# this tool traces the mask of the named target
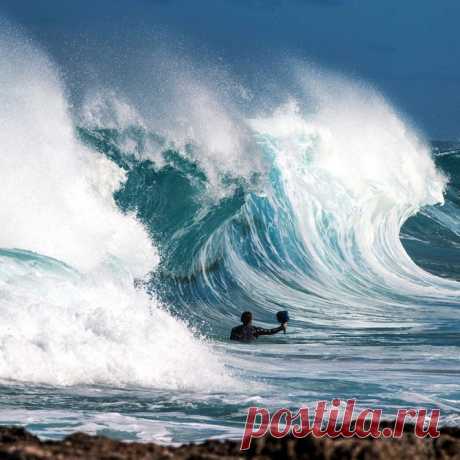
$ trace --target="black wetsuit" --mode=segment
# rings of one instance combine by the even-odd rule
[[[258,336],[265,335],[272,335],[277,333],[283,330],[283,326],[278,326],[280,327],[270,329],[266,329],[258,327],[251,325],[240,325],[232,328],[230,339],[242,342],[250,342],[255,340]]]

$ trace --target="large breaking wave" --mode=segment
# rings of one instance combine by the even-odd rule
[[[320,78],[310,76],[302,79],[303,93],[265,116],[239,120],[252,137],[244,146],[252,166],[248,175],[247,163],[232,166],[224,149],[202,155],[202,147],[192,138],[184,145],[156,135],[140,124],[110,129],[96,127],[79,129],[82,140],[108,156],[128,171],[128,180],[115,197],[121,209],[136,211],[140,220],[150,228],[162,254],[160,267],[150,285],[153,290],[161,293],[177,314],[212,328],[216,335],[223,335],[245,307],[254,309],[258,318],[269,321],[280,307],[294,311],[298,327],[343,327],[430,326],[439,312],[437,305],[458,305],[458,283],[432,274],[429,260],[422,269],[408,254],[400,238],[401,229],[409,219],[404,241],[420,243],[413,253],[416,259],[422,240],[421,230],[413,218],[422,210],[434,235],[442,229],[451,233],[443,242],[455,244],[453,222],[438,216],[446,215],[444,197],[448,181],[447,175],[435,165],[431,148],[372,87],[325,75]]]

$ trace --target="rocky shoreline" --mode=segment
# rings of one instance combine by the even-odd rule
[[[249,450],[245,452],[239,451],[239,443],[234,441],[208,441],[199,445],[192,444],[179,447],[162,446],[151,443],[130,443],[112,440],[105,437],[76,433],[60,441],[42,441],[21,427],[0,427],[0,460],[31,460],[48,459],[71,460],[126,460],[170,459],[189,460],[271,459],[339,460],[398,460],[451,459],[460,460],[460,428],[445,428],[441,430],[441,437],[434,439],[417,439],[408,426],[402,439],[361,439],[357,438],[345,439],[313,438],[295,439],[291,438],[279,439],[268,437],[254,440]]]

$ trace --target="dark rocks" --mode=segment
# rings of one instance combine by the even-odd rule
[[[222,460],[245,459],[263,460],[267,459],[286,460],[441,460],[460,460],[460,428],[447,428],[441,431],[441,436],[436,439],[419,439],[408,429],[402,439],[361,439],[355,438],[347,439],[313,438],[295,439],[291,438],[277,439],[269,437],[254,440],[250,449],[244,453],[239,450],[239,443],[234,441],[208,441],[199,445],[186,445],[179,447],[167,447],[149,443],[126,443],[99,436],[92,436],[81,433],[76,433],[59,442],[43,441],[19,427],[0,427],[0,460],[42,460],[46,459],[69,460],[173,460]]]
[[[21,441],[34,442],[38,442],[39,440],[37,437],[31,434],[21,427],[0,427],[0,445]]]

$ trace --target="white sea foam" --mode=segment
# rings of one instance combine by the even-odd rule
[[[222,386],[229,380],[218,357],[189,331],[186,326],[169,315],[155,298],[134,287],[134,279],[144,276],[158,264],[158,254],[145,228],[134,215],[121,213],[114,204],[113,193],[123,182],[125,173],[110,161],[84,148],[76,139],[61,82],[48,58],[3,22],[0,37],[0,167],[1,187],[0,218],[0,340],[0,378],[24,381],[59,384],[92,383],[136,384],[168,388],[200,388],[206,391]]]

